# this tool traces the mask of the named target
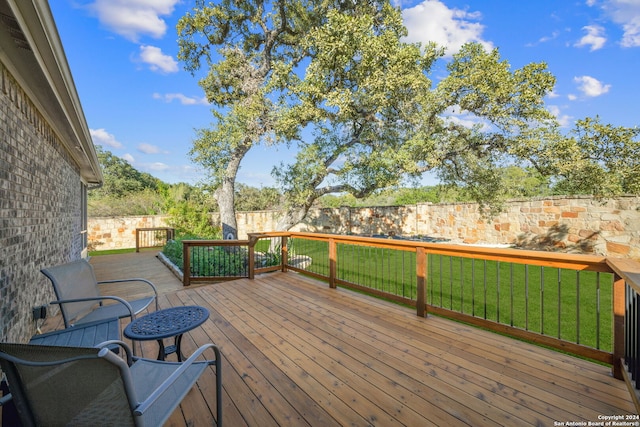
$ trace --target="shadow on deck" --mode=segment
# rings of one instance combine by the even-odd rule
[[[155,281],[161,293],[160,308],[181,305],[202,305],[212,313],[207,322],[187,335],[182,343],[186,355],[205,342],[218,343],[223,355],[223,426],[286,426],[378,425],[437,426],[466,425],[478,426],[523,425],[553,426],[555,422],[599,422],[601,416],[633,414],[634,408],[624,382],[616,380],[610,375],[610,368],[437,317],[418,318],[413,310],[342,289],[332,290],[324,283],[293,273],[271,273],[255,278],[187,288],[150,253],[101,256],[91,260],[99,280],[138,276]],[[212,425],[215,408],[214,369],[198,382],[169,421],[170,425],[191,426]],[[153,358],[157,352],[157,342],[145,342],[141,349],[144,356]],[[128,289],[120,289],[119,295],[127,295]]]

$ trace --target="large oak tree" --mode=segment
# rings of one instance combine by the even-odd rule
[[[575,135],[564,137],[555,119],[544,106],[544,97],[551,92],[556,81],[544,63],[532,63],[513,70],[497,49],[486,52],[480,44],[467,44],[442,67],[444,51],[433,43],[422,45],[403,42],[406,32],[399,10],[386,1],[236,1],[224,0],[215,5],[198,1],[195,10],[180,20],[180,57],[194,74],[205,64],[208,72],[200,82],[214,108],[214,128],[199,130],[192,151],[193,158],[211,172],[226,238],[237,236],[233,200],[235,178],[244,155],[256,144],[284,142],[298,146],[296,161],[273,169],[286,199],[286,211],[277,227],[287,229],[301,221],[316,199],[329,193],[347,193],[363,198],[378,189],[398,185],[406,177],[419,177],[429,170],[437,173],[442,181],[464,187],[466,193],[482,204],[498,210],[507,185],[504,168],[514,165],[535,169],[541,176],[553,176],[569,189],[577,173],[589,173],[596,184],[599,171],[617,169],[618,180],[609,189],[637,188],[638,165],[621,164],[615,150],[637,154],[637,131],[608,127],[590,119],[578,123]],[[460,119],[462,114],[473,121],[473,126]]]
[[[181,18],[178,25],[180,51],[178,57],[185,63],[185,68],[194,73],[206,66],[206,74],[199,82],[213,108],[214,122],[212,129],[199,129],[191,153],[193,158],[210,172],[219,208],[224,238],[237,238],[237,229],[234,206],[234,189],[237,172],[246,153],[256,144],[277,142],[280,136],[275,129],[279,102],[299,64],[308,55],[301,42],[309,31],[322,24],[329,9],[336,8],[348,11],[354,7],[352,2],[317,0],[283,0],[270,2],[258,0],[224,0],[214,3],[198,0],[192,12]]]

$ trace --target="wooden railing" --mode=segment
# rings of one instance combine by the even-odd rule
[[[614,272],[617,285],[615,290],[621,294],[615,298],[616,302],[614,308],[616,337],[614,342],[616,347],[614,351],[615,355],[623,354],[623,358],[613,366],[615,377],[624,379],[628,386],[638,412],[640,413],[640,284],[640,263],[627,259],[608,259],[607,262]]]
[[[425,316],[429,313],[448,317],[581,356],[610,364],[617,379],[627,375],[635,390],[635,379],[640,373],[640,329],[636,326],[639,319],[640,264],[629,260],[609,260],[604,257],[511,249],[502,249],[400,240],[308,233],[274,232],[252,234],[244,241],[185,241],[184,246],[185,278],[185,285],[198,281],[228,280],[274,270],[291,270],[327,281],[332,288],[339,286],[350,288],[414,307],[418,316]],[[222,252],[231,256],[230,247],[243,248],[233,256],[241,256],[246,267],[239,273],[207,276],[192,270],[194,255],[203,260],[202,247],[207,255],[216,247],[225,248]],[[226,257],[221,263],[230,263]]]
[[[174,239],[175,231],[173,228],[165,227],[156,227],[152,228],[136,228],[136,252],[139,252],[143,248],[149,248],[162,247],[170,240]]]

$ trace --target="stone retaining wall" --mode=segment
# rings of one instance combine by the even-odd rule
[[[506,204],[504,212],[494,218],[488,219],[483,218],[476,203],[433,204],[429,203],[408,206],[322,209],[312,209],[303,222],[295,226],[292,230],[328,233],[373,236],[419,236],[433,240],[452,243],[494,245],[515,245],[519,247],[640,259],[640,196],[629,196],[602,200],[586,197],[558,197],[511,201]],[[135,246],[135,227],[163,227],[167,225],[163,216],[147,216],[126,218],[89,218],[89,237],[90,247],[100,250]],[[254,232],[274,231],[279,213],[275,211],[260,211],[256,212],[238,212],[237,217],[240,238],[246,238],[247,233]],[[214,223],[219,218],[214,214]]]

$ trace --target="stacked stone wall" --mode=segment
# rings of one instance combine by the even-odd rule
[[[89,218],[88,225],[88,246],[89,250],[94,251],[128,248],[134,248],[136,245],[136,228],[144,228],[167,227],[166,216],[142,216],[140,217],[115,217]]]
[[[1,324],[0,339],[10,341],[25,341],[36,332],[32,314],[32,307],[46,304],[55,298],[51,285],[40,272],[42,268],[80,258],[84,247],[82,231],[81,204],[82,185],[79,171],[47,122],[8,70],[0,62],[0,318]]]
[[[293,227],[294,231],[371,236],[390,236],[419,237],[430,240],[461,244],[494,245],[510,245],[529,249],[593,254],[640,259],[640,195],[600,200],[588,197],[556,197],[509,201],[501,214],[491,218],[484,217],[478,205],[473,203],[433,204],[429,203],[406,206],[351,208],[312,209],[303,222]],[[166,227],[165,217],[124,218],[118,219],[89,219],[90,245],[98,249],[125,247],[135,247],[135,227]],[[256,212],[238,212],[237,217],[239,237],[246,238],[247,233],[274,231],[280,213],[276,211],[260,211]],[[218,216],[213,214],[213,223],[219,223]],[[104,240],[95,240],[99,235],[105,236]]]

